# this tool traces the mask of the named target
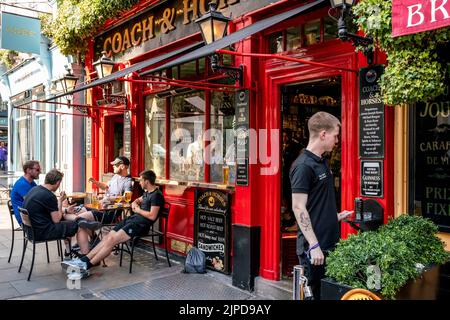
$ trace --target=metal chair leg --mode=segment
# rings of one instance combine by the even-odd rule
[[[23,248],[21,260],[18,272],[19,272],[20,274],[21,270],[23,263],[24,258],[26,249],[27,247],[28,240],[24,238],[23,241]]]
[[[124,244],[122,242],[120,245],[120,260],[119,264],[120,268],[122,266],[123,252],[123,248]]]
[[[48,242],[46,241],[45,243],[46,247],[47,261],[49,264],[50,262],[49,255],[48,246]]]
[[[136,239],[137,238],[133,238],[132,240],[131,247],[130,262],[129,271],[130,275],[132,272],[132,268],[133,260],[134,250]]]
[[[15,237],[15,232],[13,227],[12,232],[12,239],[11,248],[8,260],[8,262],[9,264],[12,256],[12,254],[14,245]]]
[[[167,239],[166,235],[162,236],[164,237],[164,241],[165,247],[166,256],[169,267],[171,267],[171,265],[168,253],[167,240]]]
[[[30,281],[30,279],[34,265],[35,255],[35,243],[33,243],[33,250],[32,257],[32,261],[28,277],[27,281]]]
[[[156,260],[158,260],[158,256],[157,256],[155,244],[154,239],[155,235],[152,235],[152,244],[154,253]]]

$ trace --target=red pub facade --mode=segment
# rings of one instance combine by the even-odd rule
[[[212,268],[232,275],[234,285],[252,291],[256,275],[271,280],[279,280],[288,276],[297,260],[295,253],[296,232],[286,193],[284,168],[290,165],[283,156],[283,135],[289,132],[300,148],[306,146],[308,136],[306,122],[316,111],[327,111],[339,117],[342,124],[340,147],[330,155],[330,164],[334,174],[339,210],[354,210],[354,198],[374,199],[383,209],[383,222],[394,215],[394,108],[382,106],[380,136],[375,138],[379,150],[366,158],[360,156],[361,147],[368,151],[373,144],[362,142],[360,102],[360,69],[368,66],[366,58],[349,43],[337,39],[337,23],[328,14],[330,7],[329,1],[219,0],[217,9],[232,20],[228,26],[228,37],[262,22],[260,27],[243,38],[237,37],[230,49],[238,54],[220,54],[220,63],[230,66],[243,66],[243,86],[237,89],[238,82],[227,73],[213,72],[210,67],[211,52],[202,55],[202,38],[195,20],[208,11],[206,0],[165,1],[142,1],[120,19],[109,22],[93,40],[85,63],[90,78],[97,78],[93,64],[104,50],[119,66],[107,100],[100,87],[88,90],[87,103],[109,107],[97,111],[86,127],[87,158],[86,176],[101,179],[105,173],[113,171],[108,163],[120,154],[130,156],[131,174],[135,177],[144,169],[153,169],[158,177],[157,181],[171,207],[168,231],[168,244],[170,252],[183,255],[207,233],[200,230],[202,215],[207,216],[199,205],[201,196],[211,197],[212,202],[227,198],[222,204],[227,211],[225,221],[211,227],[218,233],[213,240],[225,246],[207,247],[211,257],[209,263]],[[244,125],[255,137],[247,147],[246,162],[238,164],[235,145],[240,125]],[[366,164],[370,169],[366,175],[376,175],[378,184],[365,186],[362,177]],[[348,224],[342,222],[341,233],[343,238],[356,230]],[[374,64],[384,64],[385,56],[375,52]],[[270,17],[283,17],[278,23],[264,23]],[[308,62],[288,61],[279,57],[301,59]],[[239,93],[247,95],[241,105]],[[157,58],[165,55],[169,57],[160,62]],[[260,58],[248,53],[268,55]],[[288,14],[299,8],[299,14]],[[203,157],[195,157],[199,151]]]

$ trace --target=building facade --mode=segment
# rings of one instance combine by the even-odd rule
[[[87,102],[93,106],[103,106],[93,111],[93,117],[86,119],[86,177],[100,178],[113,170],[109,164],[120,153],[131,158],[131,174],[136,177],[144,169],[153,169],[166,199],[172,206],[168,230],[169,250],[184,256],[193,244],[206,251],[209,268],[232,275],[234,285],[252,291],[256,275],[274,281],[287,277],[297,261],[295,254],[296,225],[292,221],[289,193],[286,184],[286,170],[292,161],[286,155],[284,135],[290,134],[296,142],[296,153],[308,142],[307,120],[317,111],[326,111],[337,116],[342,122],[340,145],[329,157],[339,210],[355,210],[355,198],[364,199],[362,217],[366,227],[387,222],[388,218],[405,213],[424,214],[408,206],[413,191],[408,157],[414,157],[410,138],[416,129],[427,126],[416,121],[412,127],[405,128],[415,116],[409,114],[414,106],[401,109],[385,106],[373,97],[380,93],[374,81],[382,74],[387,57],[376,51],[373,65],[369,66],[365,55],[355,52],[353,45],[337,40],[337,22],[328,16],[329,1],[254,1],[218,0],[218,8],[226,17],[232,16],[224,46],[202,46],[202,38],[195,20],[207,12],[206,1],[187,0],[183,1],[143,1],[119,19],[109,22],[93,40],[86,62],[87,74],[92,80],[97,77],[93,64],[99,59],[102,51],[118,63],[109,88],[113,94],[105,96],[99,86],[86,91]],[[243,66],[243,85],[237,88],[238,82],[230,74],[214,72],[210,67],[213,50],[230,46],[233,52],[219,55],[220,63],[234,67]],[[436,198],[443,216],[448,216],[449,199],[443,190],[424,188],[425,196]],[[446,110],[433,106],[432,117],[437,118],[439,131],[448,125],[448,102]],[[356,231],[355,226],[342,222],[341,233],[343,238]],[[448,220],[436,221],[444,233]],[[448,144],[440,138],[438,144],[448,153]],[[448,173],[448,156],[444,156],[443,170]],[[420,150],[427,142],[416,140]]]

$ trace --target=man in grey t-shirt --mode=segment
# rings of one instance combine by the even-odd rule
[[[100,189],[105,191],[105,196],[102,201],[104,203],[113,203],[116,197],[116,196],[123,195],[125,191],[132,191],[133,185],[133,181],[128,171],[130,163],[129,159],[120,155],[113,161],[111,163],[114,169],[114,175],[111,179],[108,184],[96,180],[92,178],[88,180]],[[93,229],[98,227],[102,224],[110,224],[116,221],[120,214],[120,210],[116,209],[103,211],[92,210],[94,211],[81,211],[77,214],[70,214],[66,213],[64,217],[67,220],[79,220],[79,226],[83,228]],[[90,250],[86,245],[85,247],[84,242],[80,244],[80,253],[85,254]]]

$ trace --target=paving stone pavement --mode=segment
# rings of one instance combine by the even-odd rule
[[[105,260],[107,267],[100,266],[92,269],[90,277],[82,280],[79,288],[69,289],[66,274],[62,271],[57,251],[56,242],[49,243],[50,263],[47,263],[44,244],[38,244],[34,268],[31,277],[30,281],[26,281],[31,263],[31,246],[28,246],[21,273],[17,273],[23,246],[23,238],[20,232],[16,233],[13,254],[10,264],[8,263],[11,241],[11,230],[9,214],[5,204],[1,204],[0,209],[0,299],[29,300],[118,300],[141,299],[179,300],[188,299],[196,300],[200,299],[239,300],[259,300],[265,298],[252,293],[241,290],[231,285],[231,276],[227,276],[214,271],[209,271],[205,274],[183,274],[183,258],[171,256],[172,267],[169,268],[163,251],[158,252],[159,260],[155,259],[154,254],[145,247],[136,249],[134,254],[133,273],[129,275],[129,256],[125,253],[122,267],[119,266],[119,256],[112,254]]]

